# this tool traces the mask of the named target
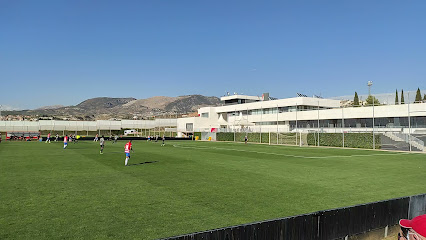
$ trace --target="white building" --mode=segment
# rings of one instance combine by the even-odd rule
[[[413,104],[352,107],[342,108],[340,100],[327,99],[308,97],[301,97],[273,100],[269,100],[269,94],[264,94],[264,98],[254,96],[236,95],[221,97],[224,106],[199,108],[199,117],[183,118],[177,119],[177,127],[178,135],[183,133],[192,132],[231,131],[256,132],[307,132],[311,131],[332,132],[372,132],[374,123],[374,131],[381,132],[391,131],[396,132],[410,132],[426,133],[426,103],[417,103]]]

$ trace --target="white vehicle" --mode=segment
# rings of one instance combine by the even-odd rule
[[[133,134],[137,134],[137,131],[133,129],[129,130],[125,130],[124,132],[124,135]]]

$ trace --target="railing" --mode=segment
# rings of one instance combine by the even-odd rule
[[[396,141],[403,141],[409,144],[413,147],[415,147],[422,151],[424,151],[424,142],[421,140],[411,135],[403,133],[389,132],[385,134],[385,135],[391,138]],[[394,136],[394,138],[391,137]]]

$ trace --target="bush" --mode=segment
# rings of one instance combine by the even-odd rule
[[[217,133],[216,136],[216,140],[219,141],[234,141],[234,133],[228,133],[222,132],[224,133]]]
[[[373,133],[345,133],[345,147],[355,148],[359,148],[372,149],[373,147]],[[319,139],[320,143],[320,147],[321,146],[343,147],[342,146],[343,137],[341,133],[320,133]],[[309,133],[307,137],[308,141],[308,145],[313,145],[313,146],[317,145],[318,133]],[[375,134],[375,148],[380,150],[381,146],[380,135]]]
[[[248,142],[259,143],[269,143],[269,133],[261,133],[263,134],[257,133],[249,133],[237,132],[239,133],[235,133],[235,141],[238,142],[245,142],[245,138],[246,134],[248,138]],[[217,141],[234,141],[234,133],[217,133],[216,138]],[[262,139],[259,138],[262,137]],[[275,137],[276,139],[276,134]],[[272,143],[272,138],[271,141]]]
[[[194,135],[193,139],[195,140],[198,135],[198,140],[201,140],[201,132],[194,132],[193,137]]]

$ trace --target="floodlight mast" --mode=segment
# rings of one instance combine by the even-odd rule
[[[367,86],[368,84],[369,90],[369,95],[368,93],[369,97],[371,94],[371,90],[370,92],[371,88],[372,84],[373,86],[373,82],[372,81],[368,81]]]

